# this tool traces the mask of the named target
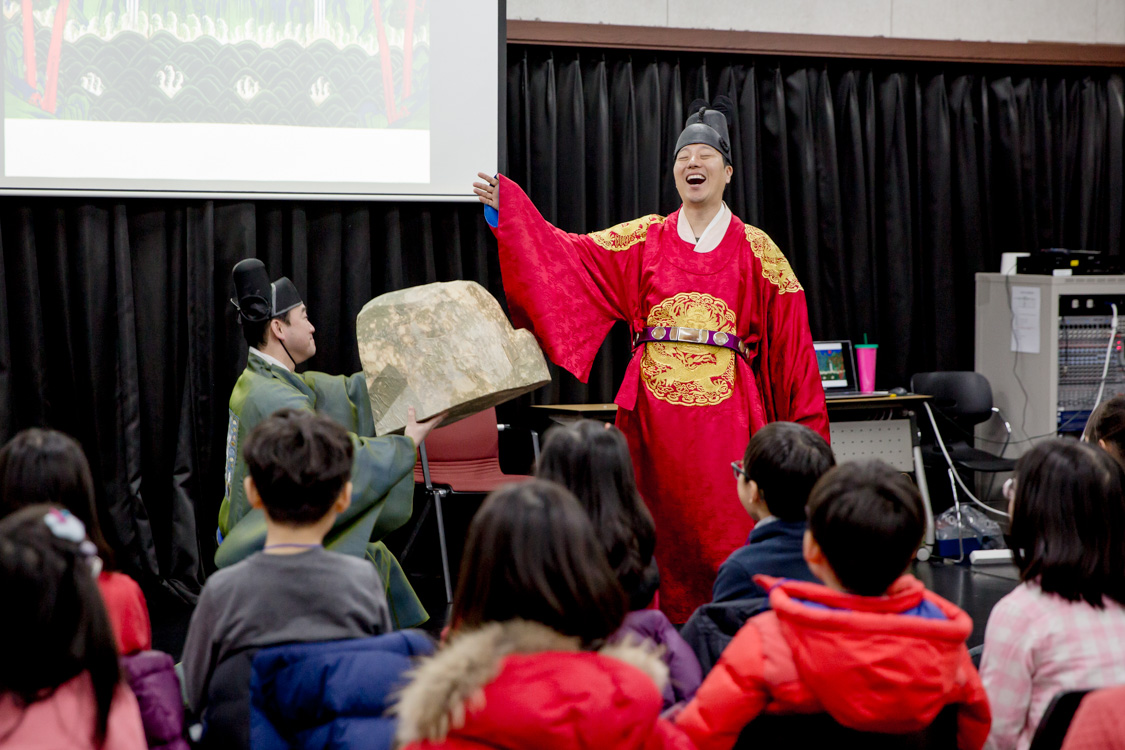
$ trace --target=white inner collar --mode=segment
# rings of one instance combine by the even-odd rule
[[[693,234],[693,229],[688,222],[682,207],[677,225],[677,232],[679,237],[686,242],[694,246],[694,253],[709,253],[717,247],[725,235],[730,223],[732,215],[724,200],[715,216],[697,239]]]
[[[268,363],[285,369],[290,369],[276,358],[253,347],[249,347],[249,353],[257,356]]]

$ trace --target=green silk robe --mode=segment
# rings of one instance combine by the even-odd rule
[[[315,410],[336,420],[348,430],[354,446],[351,506],[339,516],[325,540],[326,549],[368,559],[378,567],[397,628],[416,626],[428,618],[396,559],[379,540],[402,525],[411,517],[414,487],[413,468],[417,457],[413,440],[404,436],[374,437],[375,429],[364,375],[333,376],[318,372],[295,373],[250,353],[247,366],[236,383],[230,398],[225,470],[226,492],[219,513],[220,546],[214,559],[218,568],[229,566],[262,549],[267,532],[263,512],[250,507],[243,485],[248,469],[240,448],[251,430],[266,417],[283,408]]]

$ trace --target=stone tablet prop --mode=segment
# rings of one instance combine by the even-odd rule
[[[529,330],[514,330],[494,297],[480,285],[467,280],[429,284],[384,294],[367,303],[357,317],[358,346],[378,435],[400,431],[406,426],[408,406],[414,406],[419,422],[446,411],[444,426],[543,386],[551,379],[541,350]]]

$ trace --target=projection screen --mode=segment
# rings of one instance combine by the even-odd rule
[[[476,171],[497,171],[504,35],[504,0],[3,0],[4,92],[0,121],[0,193],[146,195],[432,199],[468,198]]]

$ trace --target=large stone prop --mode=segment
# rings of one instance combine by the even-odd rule
[[[384,294],[367,303],[357,317],[358,346],[378,435],[399,431],[406,425],[408,406],[414,406],[419,421],[447,411],[446,425],[545,385],[551,379],[542,353],[530,331],[513,329],[496,300],[481,285],[468,281],[454,281],[420,286]]]

